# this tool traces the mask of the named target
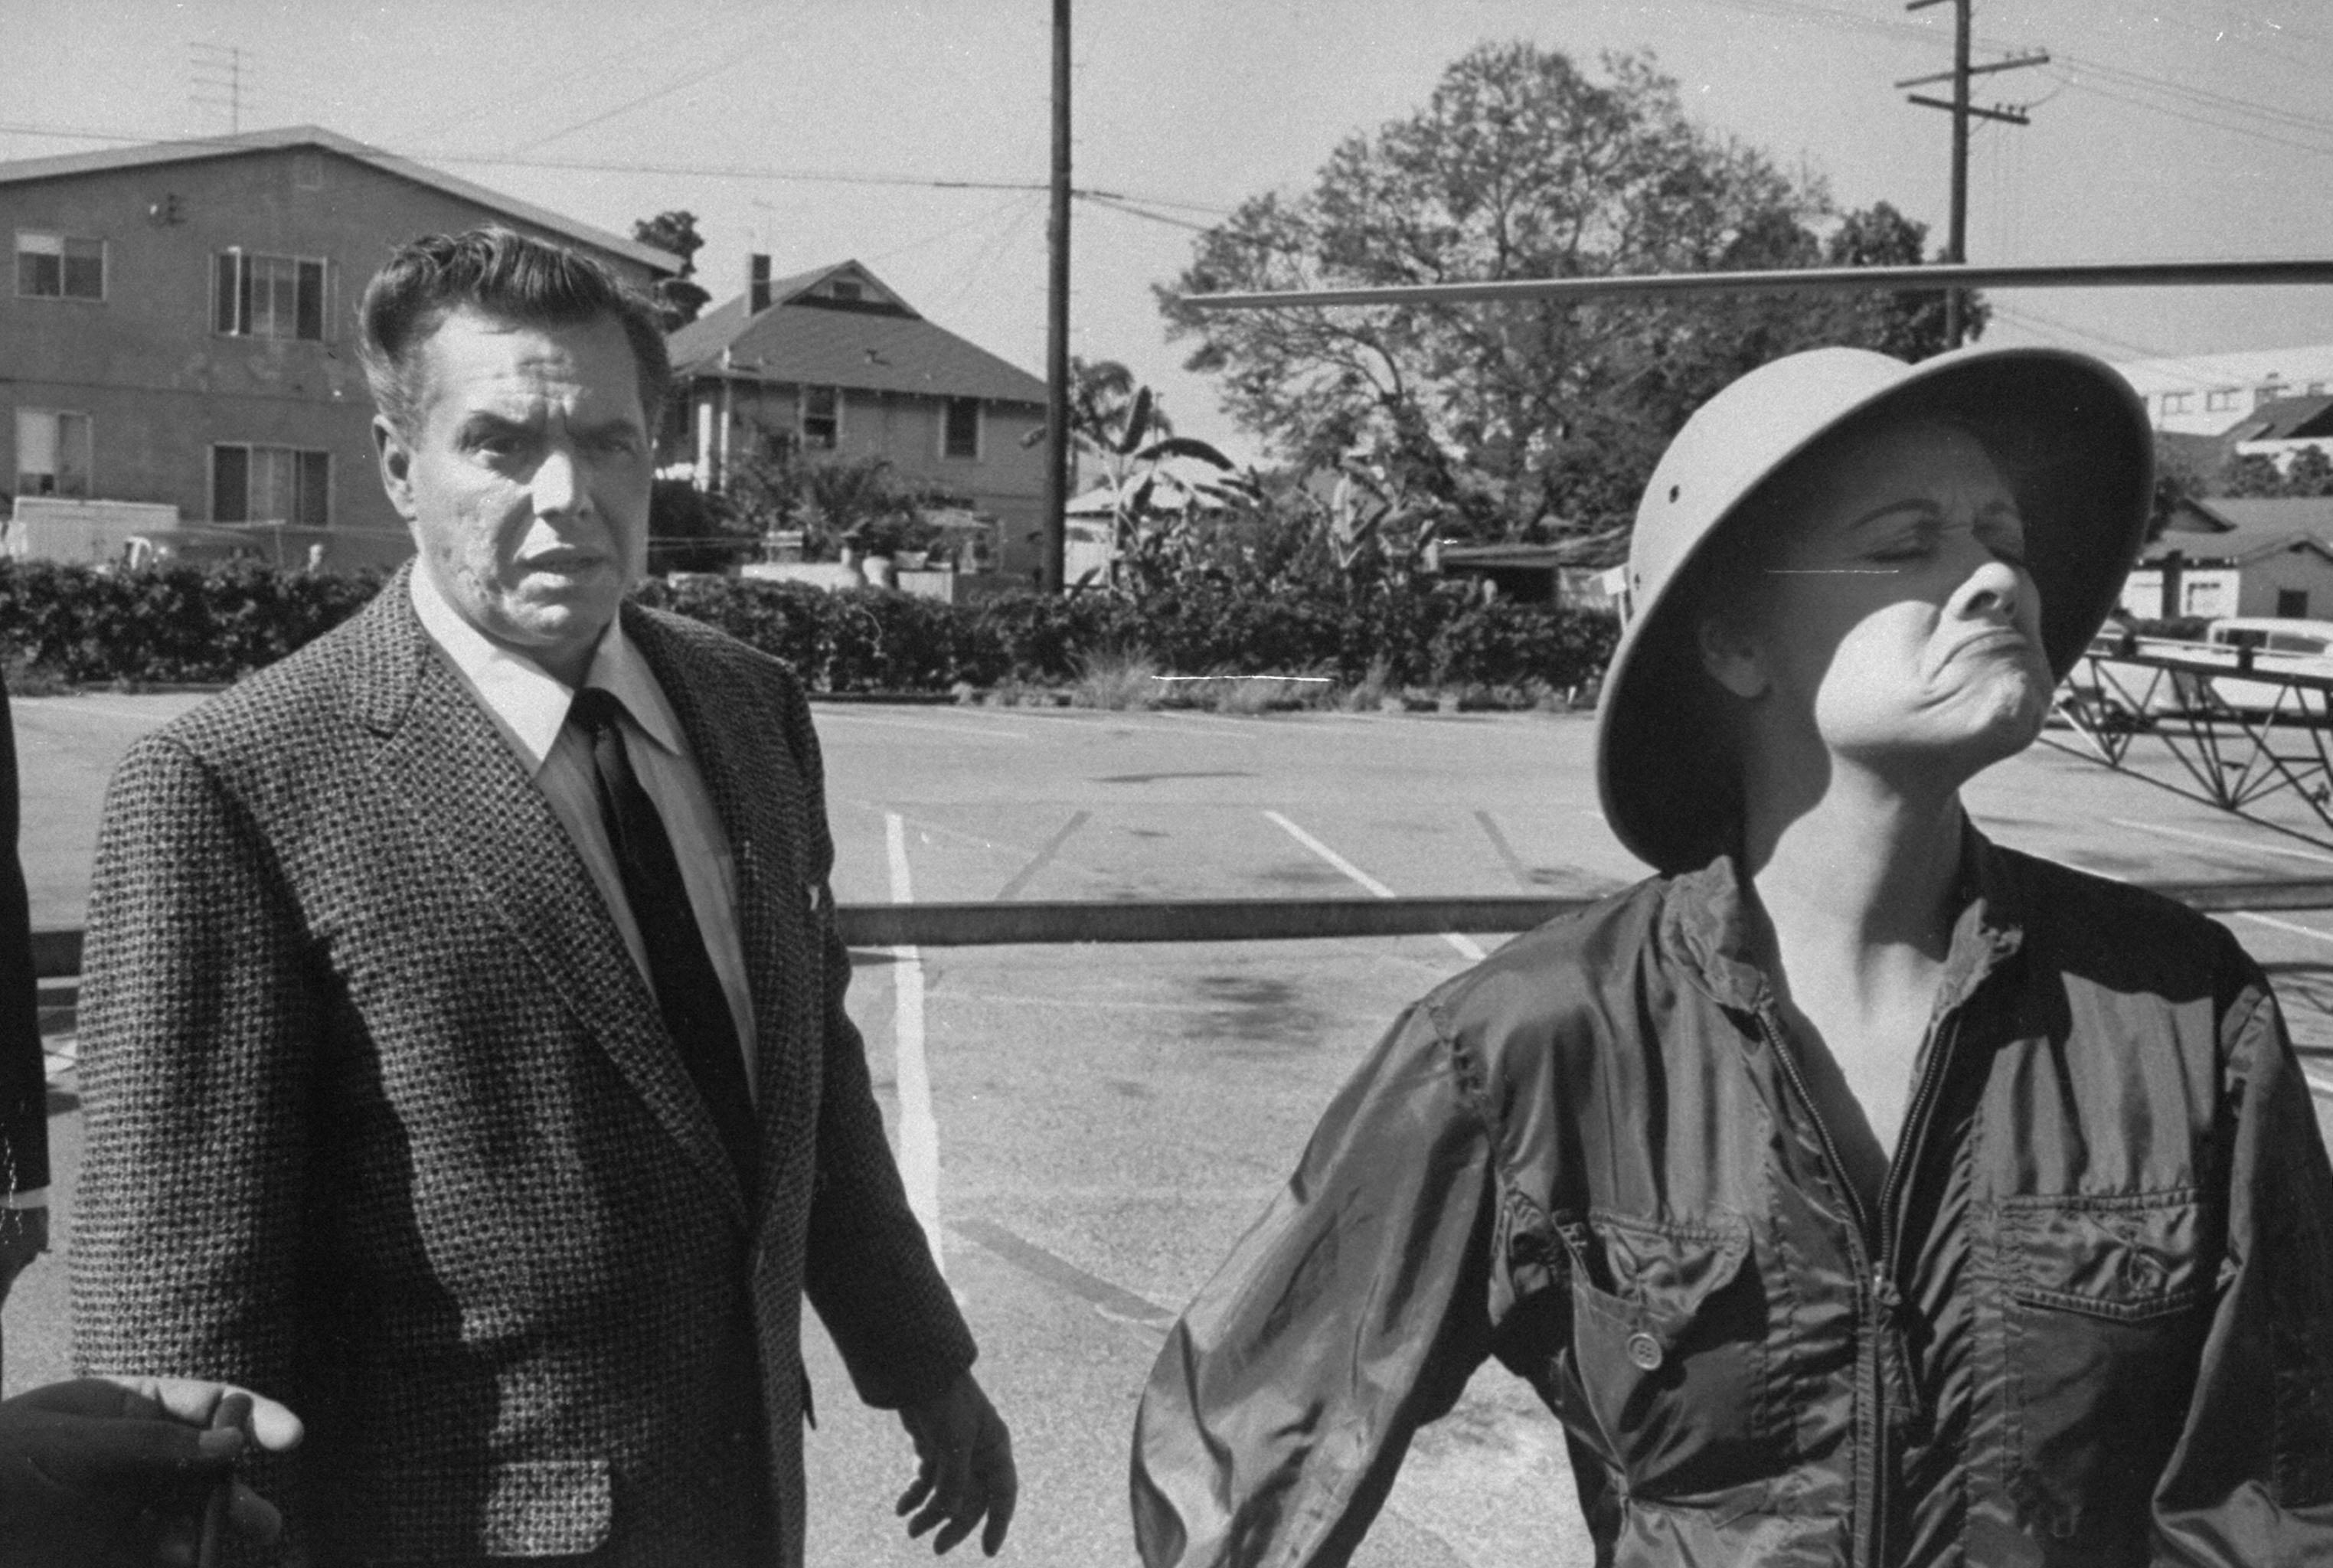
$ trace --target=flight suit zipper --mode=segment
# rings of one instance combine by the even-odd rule
[[[1921,1407],[1916,1374],[1898,1318],[1905,1305],[1894,1274],[1902,1246],[1901,1194],[1906,1172],[1912,1167],[1939,1088],[1949,1047],[1945,1016],[1932,1018],[1921,1048],[1922,1068],[1883,1181],[1876,1226],[1852,1180],[1769,997],[1754,1010],[1762,1034],[1809,1120],[1855,1221],[1848,1246],[1857,1275],[1858,1370],[1855,1562],[1877,1568],[1887,1547],[1892,1472],[1887,1452],[1887,1376],[1881,1355],[1892,1355],[1915,1413]]]

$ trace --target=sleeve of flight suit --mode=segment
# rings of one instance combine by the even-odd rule
[[[1423,1005],[1406,1013],[1332,1101],[1284,1189],[1172,1330],[1139,1405],[1132,1456],[1132,1505],[1138,1551],[1147,1568],[1275,1568],[1345,1563],[1383,1503],[1415,1431],[1449,1409],[1492,1348],[1488,1278],[1495,1203],[1492,1140],[1482,1117],[1479,1081]]]

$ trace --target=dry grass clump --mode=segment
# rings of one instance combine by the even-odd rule
[[[1161,700],[1160,684],[1153,678],[1158,672],[1156,662],[1138,650],[1097,653],[1082,660],[1079,676],[1069,688],[1070,706],[1114,711],[1146,709],[1158,706]]]

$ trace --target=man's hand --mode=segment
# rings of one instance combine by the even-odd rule
[[[939,1397],[900,1409],[900,1419],[913,1440],[918,1458],[918,1476],[898,1502],[897,1513],[910,1516],[907,1528],[912,1538],[940,1525],[933,1543],[935,1553],[945,1554],[966,1537],[986,1515],[980,1544],[985,1555],[995,1556],[1004,1541],[1016,1505],[1017,1480],[1008,1430],[971,1374],[965,1371]]]
[[[210,1428],[219,1406],[236,1390],[216,1383],[167,1379],[85,1379],[42,1387],[0,1403],[0,1568],[118,1563],[188,1565],[196,1563],[206,1505],[220,1486],[232,1486],[225,1521],[236,1533],[263,1544],[274,1538],[282,1523],[272,1505],[231,1478],[235,1459],[253,1448],[281,1451],[297,1445],[302,1434],[298,1419],[280,1404],[253,1396],[245,1425]]]

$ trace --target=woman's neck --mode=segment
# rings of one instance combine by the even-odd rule
[[[1938,794],[1906,792],[1892,784],[1835,764],[1819,794],[1811,801],[1785,801],[1752,786],[1745,817],[1745,870],[1784,956],[1811,958],[1859,973],[1875,962],[1941,963],[1950,937],[1963,818],[1956,790]]]

